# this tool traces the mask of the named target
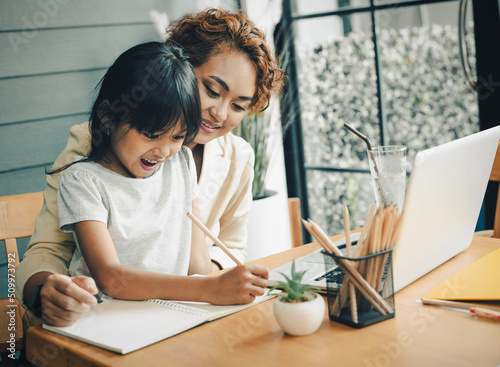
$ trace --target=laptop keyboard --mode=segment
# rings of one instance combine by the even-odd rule
[[[345,274],[344,273],[339,267],[337,267],[333,269],[316,278],[315,277],[315,281],[320,281],[324,279],[328,282],[341,284]]]

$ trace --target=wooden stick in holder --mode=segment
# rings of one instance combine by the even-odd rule
[[[392,205],[383,208],[379,208],[373,220],[370,233],[369,240],[363,251],[363,255],[366,255],[390,249],[395,240],[401,218],[398,213],[397,208]],[[385,266],[390,253],[387,253],[382,256],[377,256],[370,259],[366,268],[360,269],[360,273],[365,276],[370,285],[379,292],[382,291],[382,296],[384,299],[389,296],[388,293],[392,286],[391,278],[384,282],[384,290],[380,289],[382,285],[382,279],[385,272]],[[366,301],[357,306],[361,308],[370,306]]]
[[[397,208],[391,205],[387,208],[388,212],[385,220],[384,231],[381,242],[379,251],[389,249],[393,243],[394,233],[396,225],[398,219],[398,215]],[[387,253],[377,259],[375,270],[375,286],[377,291],[381,291],[380,286],[381,282],[384,272],[385,265],[389,255],[388,253]]]
[[[376,204],[373,204],[366,219],[356,246],[353,257],[358,258],[363,250],[364,246],[368,239],[368,235],[376,207]],[[334,310],[341,310],[344,306],[344,302],[347,298],[347,287],[344,282],[341,287],[339,291],[339,297],[336,298],[334,304]],[[360,266],[360,262],[354,262],[354,268],[359,271]],[[342,299],[342,304],[339,305],[339,303]]]
[[[351,318],[353,322],[358,323],[357,302],[356,296],[356,292],[353,284],[349,283],[349,279],[345,279],[349,284],[349,298],[350,302]],[[350,226],[349,211],[346,205],[344,208],[344,227],[346,239],[346,245],[347,257],[352,257],[352,249],[350,235]]]
[[[339,265],[346,275],[352,282],[355,286],[376,309],[383,315],[394,312],[393,311],[392,307],[377,293],[351,264],[349,261],[339,258],[337,260]],[[321,229],[318,225],[311,220],[308,222],[303,221],[306,228],[320,243],[328,252],[336,254],[338,256],[344,257],[344,255],[338,248]]]

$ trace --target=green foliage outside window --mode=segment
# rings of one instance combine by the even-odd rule
[[[388,144],[402,144],[408,147],[408,170],[411,171],[412,162],[417,152],[479,131],[477,96],[466,84],[460,65],[457,26],[435,24],[430,26],[381,30],[379,36],[380,57],[382,65],[382,79],[387,127]],[[371,34],[351,32],[344,38],[331,41],[318,45],[297,45],[301,114],[306,165],[351,168],[368,168],[366,145],[342,126],[346,122],[358,129],[370,138],[374,146],[380,144],[374,50]],[[361,227],[374,198],[369,174],[308,170],[308,188],[311,217],[330,233],[343,233],[342,211],[345,204],[349,207],[353,227]],[[469,51],[474,51],[473,31],[468,34]],[[476,59],[472,53],[470,62],[474,69]]]

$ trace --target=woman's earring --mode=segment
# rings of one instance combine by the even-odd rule
[[[106,127],[106,133],[109,137],[110,133],[110,128],[108,127]]]

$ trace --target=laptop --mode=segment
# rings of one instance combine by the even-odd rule
[[[403,207],[404,216],[393,254],[394,291],[398,291],[464,250],[470,245],[476,227],[500,137],[500,125],[493,128],[432,148],[420,152],[416,155],[407,190]],[[303,283],[314,285],[326,293],[326,277],[338,283],[339,288],[344,274],[337,267],[326,274],[322,249],[295,260],[296,271],[307,270],[303,279]],[[291,262],[270,271],[269,276],[269,287],[285,280],[280,273],[290,274]],[[345,253],[345,238],[337,241],[336,245]],[[359,233],[350,235],[354,246],[359,237]]]

